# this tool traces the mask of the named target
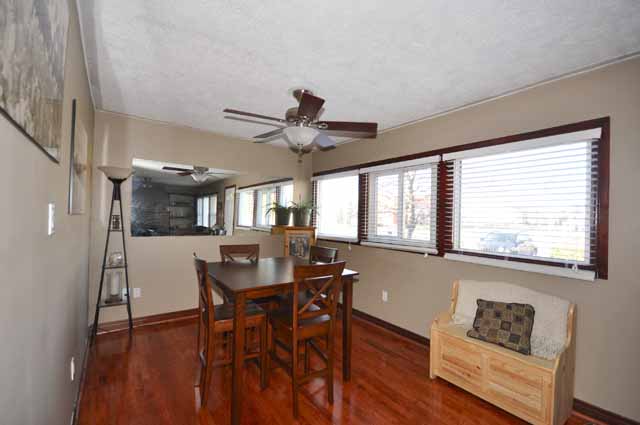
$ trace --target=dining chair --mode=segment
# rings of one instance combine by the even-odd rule
[[[222,263],[230,262],[245,261],[254,262],[258,261],[260,256],[259,254],[260,248],[259,244],[241,244],[236,245],[220,245],[220,254]]]
[[[338,249],[334,248],[324,247],[314,245],[310,247],[309,258],[310,264],[319,262],[326,263],[332,263],[337,261],[338,255]]]
[[[200,405],[205,406],[208,399],[212,374],[214,368],[230,364],[232,360],[231,348],[232,344],[234,307],[230,304],[214,305],[213,300],[213,284],[208,272],[208,267],[206,261],[199,259],[194,252],[194,261],[197,278],[199,297],[199,312],[197,346],[197,357],[201,365],[199,380]],[[267,347],[267,323],[265,311],[254,303],[248,302],[246,308],[246,330],[256,329],[259,335],[259,351],[245,352],[245,359],[258,359],[261,371],[261,387],[266,388],[268,358]],[[225,355],[224,359],[216,360],[216,339],[221,340]]]
[[[259,254],[260,248],[259,244],[245,244],[243,245],[220,245],[220,249],[221,261],[224,263],[241,261],[254,263],[260,260]],[[251,300],[256,304],[269,311],[275,309],[280,304],[280,299],[276,296],[266,296]],[[223,299],[225,303],[233,303],[233,300],[229,298],[226,294],[223,294]]]
[[[272,329],[270,333],[269,354],[267,361],[267,386],[268,384],[272,361],[285,370],[292,380],[293,414],[296,419],[299,413],[298,400],[298,393],[300,386],[318,377],[325,377],[327,382],[328,402],[333,404],[333,377],[336,311],[341,285],[341,276],[345,266],[345,261],[327,264],[309,265],[299,265],[294,268],[294,282],[289,304],[270,314],[270,322]],[[316,353],[325,365],[323,369],[311,370],[311,359],[312,351]],[[307,291],[313,295],[306,303],[292,302],[299,299],[299,294]],[[289,354],[291,359],[290,363],[276,355],[278,346]],[[304,373],[300,374],[300,358],[301,348],[304,348]],[[321,340],[327,346],[324,352],[319,344]]]

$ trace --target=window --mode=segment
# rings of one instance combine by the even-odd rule
[[[590,280],[608,278],[609,136],[610,119],[606,117],[536,131],[363,164],[314,175],[313,195],[317,213],[313,220],[320,238],[359,242],[364,245],[437,254],[449,259]]]
[[[275,224],[275,216],[274,212],[267,213],[274,203],[285,205],[289,205],[293,197],[293,182],[289,179],[282,181],[278,181],[263,183],[242,188],[238,192],[238,201],[237,208],[238,214],[237,221],[237,225],[243,227],[250,227],[262,230],[268,229]]]
[[[444,155],[448,178],[452,185],[451,245],[447,252],[454,254],[479,255],[496,259],[535,262],[578,269],[595,270],[598,260],[598,157],[601,129],[597,128],[452,153]]]
[[[290,206],[290,205],[293,200],[293,183],[287,183],[289,184],[285,184],[280,187],[280,195],[279,204],[283,206]]]
[[[276,186],[264,188],[255,191],[257,200],[256,207],[256,227],[260,227],[265,228],[275,224],[275,215],[273,211],[267,212],[276,201]]]
[[[323,238],[353,241],[358,241],[358,194],[359,180],[357,171],[346,174],[335,174],[315,178],[314,185],[314,204],[317,208],[314,218],[317,229],[318,237]]]
[[[437,165],[441,156],[434,156],[415,160],[362,169],[360,174],[367,174],[368,187],[367,196],[368,222],[367,231],[363,238],[368,242],[396,245],[416,248],[420,251],[436,253],[436,233]]]
[[[237,223],[238,226],[245,227],[252,227],[254,222],[254,190],[246,189],[238,191]]]
[[[202,196],[198,197],[196,201],[196,225],[200,226],[209,227],[216,225],[217,199],[217,194]]]

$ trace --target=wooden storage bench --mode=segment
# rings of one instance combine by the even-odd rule
[[[433,380],[438,376],[533,424],[547,424],[560,425],[565,423],[571,413],[573,402],[573,390],[575,355],[574,327],[575,323],[575,305],[570,305],[568,314],[566,343],[563,351],[553,360],[518,353],[499,346],[465,336],[468,328],[454,324],[452,319],[455,309],[458,296],[458,282],[454,282],[450,310],[438,316],[431,325],[430,334],[430,376]]]

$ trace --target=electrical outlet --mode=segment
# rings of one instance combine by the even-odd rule
[[[133,294],[133,298],[140,298],[141,296],[141,288],[132,288],[134,289]]]
[[[70,378],[72,382],[75,380],[75,361],[74,357],[71,357],[70,364]]]
[[[48,206],[48,228],[47,226],[48,231],[47,232],[48,236],[54,235],[55,231],[55,204],[53,203],[49,203]]]
[[[388,291],[386,290],[382,290],[382,301],[386,303],[387,301],[388,303]]]

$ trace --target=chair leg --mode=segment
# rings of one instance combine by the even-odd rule
[[[334,400],[334,396],[333,392],[334,388],[334,372],[333,368],[334,364],[334,336],[332,331],[328,337],[327,356],[327,382],[328,400],[329,404],[333,404]]]
[[[207,329],[207,343],[205,359],[205,370],[202,371],[204,378],[201,384],[201,407],[207,406],[206,405],[210,391],[210,385],[214,367],[215,349],[215,334],[212,329]]]
[[[298,418],[299,411],[298,400],[298,361],[299,353],[298,342],[295,338],[292,342],[292,351],[291,368],[292,386],[293,408],[293,412],[294,418]]]
[[[305,348],[304,359],[305,364],[304,365],[304,369],[305,375],[309,374],[310,370],[310,359],[311,361],[310,354],[310,344],[308,339],[304,343]]]
[[[268,368],[268,358],[269,356],[267,350],[268,350],[267,329],[268,328],[266,318],[262,322],[260,326],[259,334],[260,340],[260,371],[261,389],[267,388],[268,383],[267,379],[268,373],[267,366]]]

